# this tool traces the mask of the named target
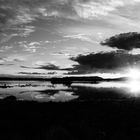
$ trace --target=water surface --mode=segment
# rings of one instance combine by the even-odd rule
[[[35,101],[42,102],[50,102],[48,101],[57,102],[80,101],[94,101],[115,100],[125,100],[133,98],[139,98],[140,96],[140,83],[137,81],[109,82],[89,83],[72,83],[72,84],[68,86],[63,84],[52,84],[51,82],[39,81],[0,81],[0,99],[3,99],[9,96],[15,96],[17,100]]]

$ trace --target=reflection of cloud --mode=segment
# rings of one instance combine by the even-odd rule
[[[77,86],[75,87],[79,86],[77,87],[87,87],[100,88],[126,88],[128,84],[127,82],[101,82],[97,84],[90,84],[86,83],[88,84],[84,83],[85,84],[81,83],[76,83],[72,84],[73,87]]]
[[[53,95],[45,94],[42,93],[38,91],[28,91],[21,94],[23,95],[20,95],[20,99],[27,100],[31,100],[41,102],[51,102],[49,101],[56,102],[65,102],[73,100],[78,98],[80,96],[74,95],[73,96],[73,92],[63,91],[59,90],[61,91],[59,91]]]
[[[53,95],[54,96],[50,96],[50,99],[55,102],[65,102],[76,99],[79,97],[77,95],[73,95],[73,92],[59,91],[58,93]]]
[[[128,88],[129,87],[131,93],[134,93],[135,96],[140,96],[140,92],[139,94],[140,90],[140,86],[138,85],[140,85],[140,81],[138,80],[131,80],[130,82],[129,80],[128,86],[129,84]]]
[[[101,82],[97,84],[89,84],[83,83],[85,84],[80,83],[76,83],[72,84],[73,89],[75,87],[84,87],[96,89],[101,89],[99,90],[105,89],[103,90],[107,89],[105,90],[109,89],[107,90],[112,89],[114,91],[118,90],[122,90],[120,91],[125,95],[129,97],[131,96],[132,97],[140,97],[140,81],[138,80],[127,80],[129,81],[117,82]]]
[[[5,82],[6,85],[11,86],[11,88],[3,89],[1,87],[0,93],[2,96],[0,97],[5,97],[6,95],[10,96],[9,95],[15,96],[18,100],[27,100],[32,101],[47,102],[51,101],[54,102],[64,102],[68,101],[73,100],[79,97],[78,95],[74,95],[72,89],[68,88],[69,87],[62,85],[64,84],[59,84],[53,85],[49,82],[37,81],[16,81],[12,82]],[[1,81],[0,86],[2,86],[5,84],[2,82]]]

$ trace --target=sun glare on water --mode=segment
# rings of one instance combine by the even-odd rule
[[[128,77],[132,80],[140,80],[140,70],[136,69],[130,69],[128,73]]]
[[[128,82],[128,86],[131,92],[135,93],[140,94],[140,70],[136,69],[130,69],[128,73],[128,78],[129,78]]]

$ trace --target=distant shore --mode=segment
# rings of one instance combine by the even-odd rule
[[[0,77],[0,81],[11,81],[9,80],[18,81],[16,80],[27,81],[25,80],[30,81],[49,81],[53,83],[54,81],[54,83],[57,82],[55,83],[72,82],[92,82],[96,81],[94,82],[99,81],[123,81],[127,79],[127,77],[113,78],[104,78],[96,76],[83,76],[79,77],[81,76],[75,77],[77,76],[65,77],[54,77],[50,78],[44,77],[18,77],[14,76],[10,77],[2,76],[4,77]]]

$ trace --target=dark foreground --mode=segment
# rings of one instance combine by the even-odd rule
[[[26,102],[24,101],[18,102],[17,101],[9,99],[11,100],[7,99],[0,102],[0,140],[6,139],[13,140],[103,140],[108,139],[106,140],[131,139],[140,139],[140,102],[132,99],[128,100],[113,101],[109,100],[107,101],[87,102],[78,102],[56,103],[46,103]]]

